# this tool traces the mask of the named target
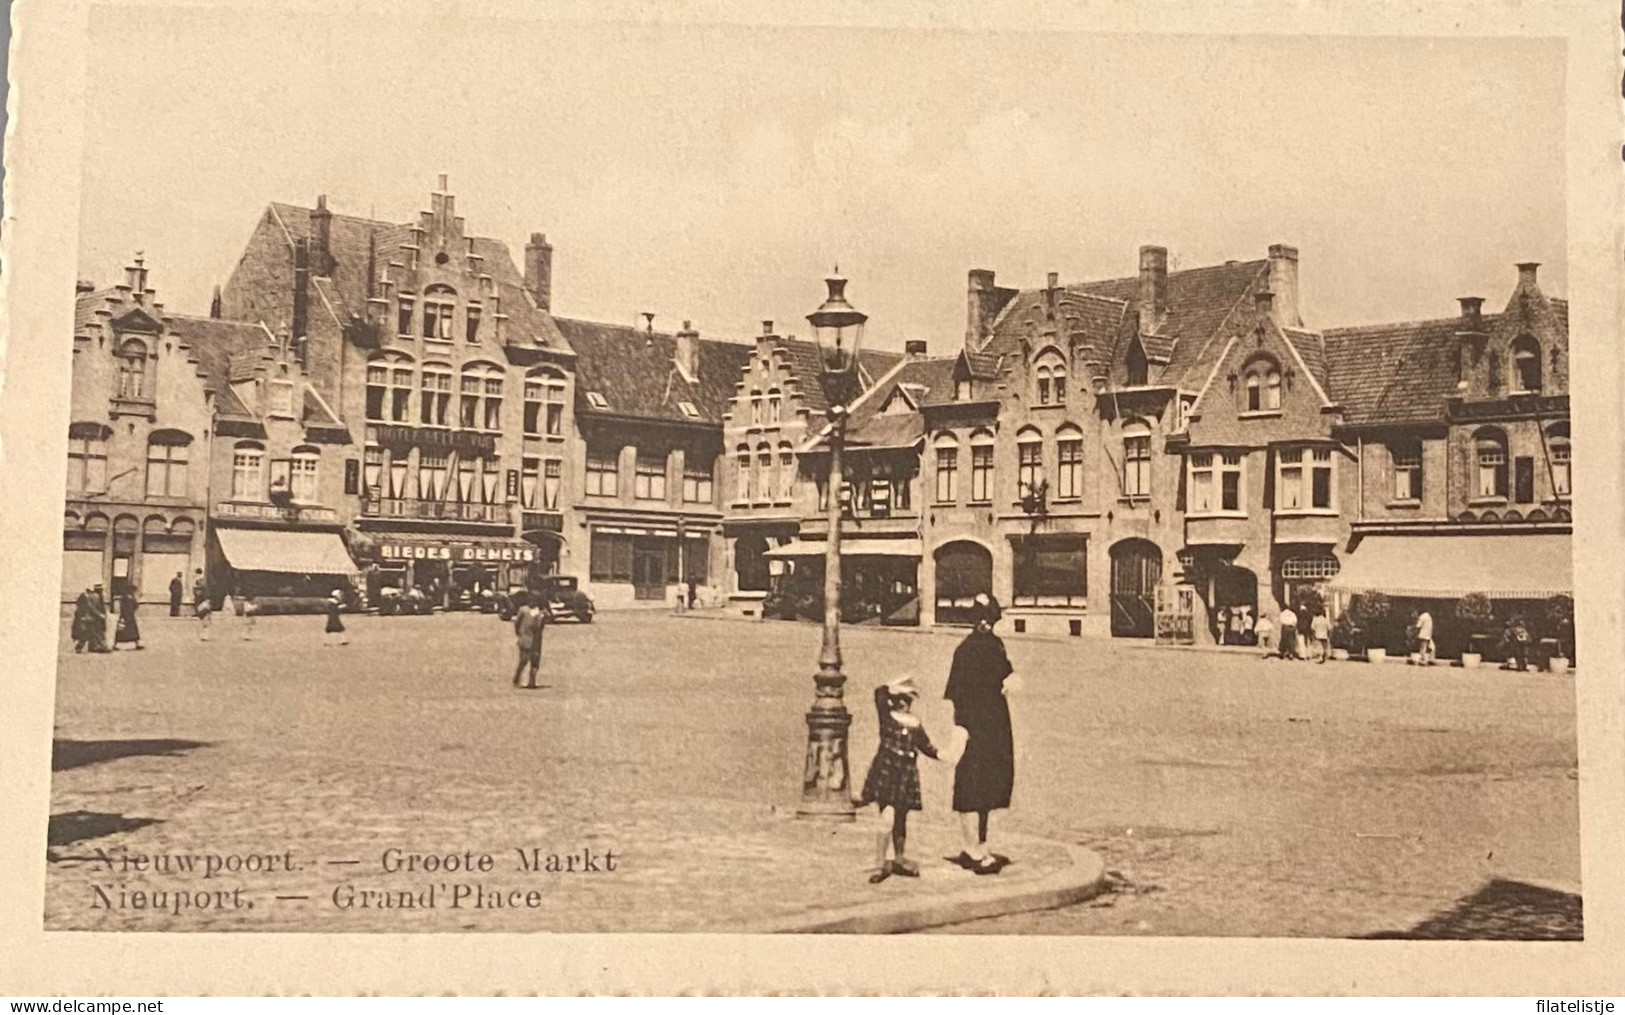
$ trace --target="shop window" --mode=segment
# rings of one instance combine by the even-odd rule
[[[618,496],[618,455],[614,453],[589,451],[586,463],[586,494],[594,496]]]
[[[1123,447],[1123,494],[1129,497],[1148,497],[1151,492],[1151,446],[1150,429],[1145,423],[1132,423],[1124,428]]]
[[[118,397],[126,399],[144,399],[149,397],[146,373],[148,354],[148,349],[145,343],[135,339],[128,339],[119,345],[117,354],[118,362]]]
[[[104,425],[96,423],[76,423],[70,427],[69,440],[69,465],[67,481],[67,489],[74,492],[95,493],[105,492],[107,485],[108,438],[112,431]]]
[[[1529,393],[1539,393],[1542,389],[1542,361],[1540,345],[1534,338],[1528,335],[1522,335],[1512,343],[1513,379],[1515,386],[1512,394]]]
[[[1329,554],[1290,557],[1284,560],[1280,567],[1280,575],[1283,579],[1293,581],[1324,581],[1336,577],[1340,570],[1340,562],[1336,556]]]
[[[175,430],[160,430],[151,434],[148,442],[146,495],[150,498],[180,498],[186,496],[189,455],[190,435]]]
[[[262,444],[250,441],[238,441],[233,450],[232,497],[237,500],[258,500],[263,498],[265,490],[264,471],[264,449]]]
[[[632,536],[594,532],[591,539],[589,568],[591,580],[595,582],[631,582],[633,574],[633,543]]]
[[[1013,549],[1013,564],[1012,585],[1014,605],[1035,607],[1054,606],[1082,606],[1087,604],[1086,537],[1081,534],[1027,535],[1016,540]]]
[[[1057,484],[1057,496],[1062,499],[1081,498],[1083,491],[1083,442],[1081,432],[1074,427],[1068,426],[1061,429],[1057,436],[1058,469]]]
[[[420,422],[425,425],[438,426],[448,426],[450,422],[449,408],[451,399],[452,373],[448,368],[424,366],[422,373],[420,407]]]
[[[666,474],[667,462],[665,456],[652,453],[645,453],[640,451],[637,456],[634,489],[635,499],[662,501],[667,500],[666,483]]]
[[[1394,481],[1393,496],[1396,501],[1421,501],[1423,492],[1422,448],[1419,441],[1407,441],[1391,445],[1389,449],[1391,458]]]
[[[959,468],[959,442],[950,434],[942,434],[935,439],[935,502],[945,504],[956,503],[958,499],[957,488],[957,480]]]
[[[1508,467],[1507,444],[1505,433],[1497,428],[1485,427],[1475,433],[1475,443],[1477,466],[1475,496],[1479,498],[1505,498],[1508,493]]]

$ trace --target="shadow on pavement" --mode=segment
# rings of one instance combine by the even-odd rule
[[[1583,940],[1582,900],[1579,895],[1521,882],[1497,879],[1489,882],[1477,892],[1459,901],[1449,910],[1429,918],[1407,931],[1380,932],[1362,936],[1367,939],[1440,940]]]
[[[131,818],[116,814],[80,811],[74,811],[61,814],[52,814],[49,820],[47,846],[52,847],[66,846],[77,842],[141,828],[157,823],[157,819],[147,818]],[[49,859],[64,859],[47,854]]]
[[[175,757],[184,752],[209,745],[203,742],[174,739],[134,739],[130,740],[97,740],[93,741],[53,740],[52,771],[57,772],[133,756],[154,756]]]

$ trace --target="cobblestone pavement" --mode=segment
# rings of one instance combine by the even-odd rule
[[[547,632],[542,691],[512,691],[508,629],[492,617],[355,618],[350,646],[322,647],[320,618],[266,617],[245,643],[235,617],[219,617],[212,642],[198,643],[195,621],[147,620],[148,651],[61,658],[46,925],[54,929],[611,930],[738,929],[892,894],[959,892],[970,877],[940,862],[953,848],[947,768],[922,761],[927,814],[916,816],[915,855],[928,861],[926,878],[868,886],[869,828],[829,829],[783,818],[796,801],[818,630],[814,627],[607,613],[590,626],[558,625]],[[1023,685],[1015,701],[1017,791],[1008,831],[1087,845],[1105,856],[1117,890],[1090,904],[951,927],[976,933],[1356,936],[1408,932],[1493,883],[1577,886],[1579,876],[1573,679],[1483,671],[1267,662],[1233,654],[1162,652],[1110,642],[1011,641],[1010,651]],[[860,782],[876,738],[867,689],[906,668],[917,675],[927,729],[942,735],[951,717],[940,695],[955,638],[849,628],[843,632],[851,683],[853,778]],[[212,879],[108,871],[96,851],[114,858],[139,853],[293,854],[294,872],[224,872]],[[380,874],[383,849],[430,854],[493,853],[490,871]],[[116,905],[125,889],[216,890],[184,913],[99,907],[93,883]],[[349,887],[436,896],[434,909],[338,908]],[[517,849],[535,847],[541,860],[583,855],[602,868],[613,850],[617,872],[520,872]],[[1052,872],[1063,858],[1026,843],[1003,880]],[[472,908],[478,891],[498,891],[503,908]],[[234,886],[256,907],[235,909]]]

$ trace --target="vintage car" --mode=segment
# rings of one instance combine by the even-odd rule
[[[395,587],[383,587],[380,592],[377,604],[379,614],[384,616],[399,615],[425,615],[433,612],[434,602],[419,589],[415,588],[404,591]]]
[[[516,587],[499,599],[498,616],[504,620],[512,619],[520,595],[528,595],[540,601],[550,620],[556,621],[571,618],[583,623],[591,623],[595,612],[595,606],[591,598],[579,588],[578,579],[573,576],[557,575],[545,575],[536,580],[529,588]]]

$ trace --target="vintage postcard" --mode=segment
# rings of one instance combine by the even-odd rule
[[[129,2],[17,5],[7,146],[4,371],[4,943],[8,992],[976,991],[1594,994],[1623,989],[1620,509],[1620,21],[1606,3],[902,5],[608,5]]]

